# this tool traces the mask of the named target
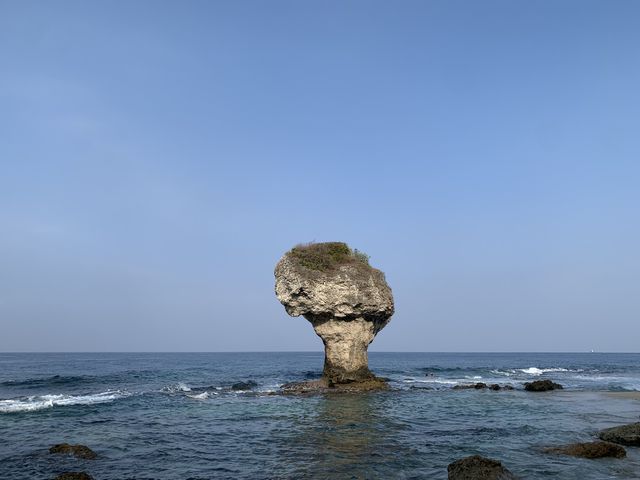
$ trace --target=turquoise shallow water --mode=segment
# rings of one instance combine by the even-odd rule
[[[456,459],[476,453],[499,459],[512,471],[523,478],[602,479],[640,479],[640,449],[629,447],[627,459],[584,460],[541,453],[541,447],[591,439],[598,429],[639,420],[640,401],[610,393],[640,390],[640,354],[477,354],[371,353],[370,364],[375,373],[390,378],[392,391],[353,395],[329,395],[299,398],[271,394],[285,382],[315,378],[321,374],[322,353],[98,354],[0,354],[0,479],[50,479],[62,471],[85,470],[98,479],[245,479],[350,478],[446,479],[446,466]],[[62,442],[87,444],[99,454],[98,460],[86,461],[47,454],[48,446]],[[521,390],[522,382],[546,377],[566,386],[564,391],[534,394]],[[455,385],[480,381],[514,385],[514,391],[454,390]],[[232,389],[234,383],[254,381],[243,390]]]

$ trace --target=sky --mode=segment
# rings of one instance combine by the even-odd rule
[[[273,269],[282,254],[299,242],[342,241],[371,255],[371,264],[384,271],[395,296],[396,314],[370,347],[374,351],[640,351],[640,3],[632,0],[341,1],[149,1],[113,2],[0,0],[0,351],[294,351],[323,349],[307,320],[289,317],[275,297]]]

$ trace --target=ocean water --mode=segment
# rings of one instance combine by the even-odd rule
[[[640,391],[640,354],[515,354],[370,353],[370,366],[377,374],[389,378],[393,390],[385,392],[297,397],[275,394],[282,383],[320,377],[323,354],[310,353],[66,354],[0,354],[0,479],[51,479],[63,471],[85,471],[98,479],[446,479],[448,463],[474,453],[496,458],[522,479],[640,479],[640,449],[629,447],[627,459],[584,460],[542,453],[543,447],[593,439],[599,429],[640,420],[640,401],[620,393]],[[49,446],[62,442],[86,444],[100,456],[92,461],[48,454]],[[524,381],[549,378],[564,385],[566,390],[531,394],[521,389]],[[455,390],[452,386],[481,381],[515,386],[513,391]],[[256,382],[241,390],[237,382]]]

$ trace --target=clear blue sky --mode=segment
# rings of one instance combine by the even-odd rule
[[[372,264],[384,270],[395,294],[397,313],[371,346],[376,351],[638,351],[640,335],[640,2],[634,1],[287,1],[88,2],[2,0],[0,10],[0,351],[121,351],[320,350],[322,345],[305,319],[288,317],[273,293],[273,267],[283,252],[298,242],[342,240],[370,254]]]

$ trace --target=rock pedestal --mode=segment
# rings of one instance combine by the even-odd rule
[[[368,367],[367,349],[377,334],[388,322],[394,311],[393,297],[383,273],[368,264],[368,258],[362,254],[352,250],[344,243],[333,242],[299,246],[286,253],[278,263],[275,270],[276,286],[276,295],[290,316],[304,316],[312,325],[316,333],[323,341],[325,348],[325,359],[321,386],[336,387],[343,385],[367,384],[370,388],[372,382],[382,386],[387,385],[372,374]]]

